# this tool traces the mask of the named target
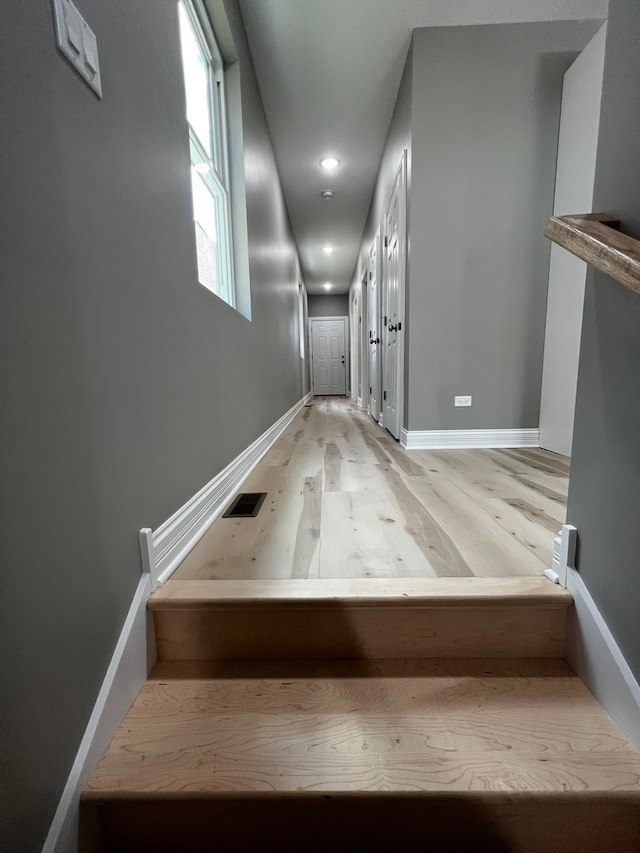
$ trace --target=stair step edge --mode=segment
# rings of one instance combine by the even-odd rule
[[[394,608],[419,608],[454,607],[458,608],[536,606],[540,608],[567,609],[573,604],[573,597],[569,591],[543,578],[418,578],[386,580],[375,579],[335,580],[313,579],[266,581],[201,581],[197,580],[169,581],[150,596],[147,607],[151,610],[279,609]]]

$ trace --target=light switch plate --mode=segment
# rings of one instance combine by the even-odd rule
[[[95,35],[71,0],[52,0],[54,13],[56,40],[58,48],[80,75],[100,98],[102,97],[101,81],[98,57],[97,41]]]
[[[472,405],[472,396],[468,395],[464,395],[460,396],[454,396],[454,407],[468,407]]]

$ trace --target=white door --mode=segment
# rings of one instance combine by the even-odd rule
[[[383,228],[383,261],[382,295],[383,315],[383,424],[395,438],[399,439],[401,427],[403,400],[403,351],[402,340],[403,328],[405,218],[404,214],[405,198],[405,160],[403,156],[384,215]]]
[[[312,318],[311,323],[312,357],[313,369],[313,395],[346,395],[345,330],[346,318]]]
[[[368,411],[377,423],[380,419],[381,410],[380,401],[380,363],[381,341],[379,295],[378,276],[378,249],[380,237],[379,228],[369,254],[368,285],[368,347],[369,381],[370,385],[369,392]]]
[[[552,243],[550,261],[540,415],[540,444],[544,448],[567,456],[571,454],[584,296],[587,266],[585,262]],[[564,215],[572,211],[592,211],[605,49],[605,27],[603,27],[564,75],[559,138],[554,209],[555,215]]]

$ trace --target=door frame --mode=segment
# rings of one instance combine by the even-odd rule
[[[398,226],[399,268],[398,299],[398,317],[403,326],[397,340],[396,373],[396,387],[397,391],[396,408],[398,421],[397,436],[390,430],[385,418],[384,394],[387,367],[386,359],[388,328],[385,322],[381,323],[383,358],[381,384],[382,392],[381,409],[382,413],[381,424],[399,441],[404,425],[404,371],[406,326],[405,307],[406,272],[407,266],[407,149],[404,149],[399,166],[384,204],[380,226],[381,234],[382,272],[380,283],[381,287],[381,321],[386,318],[388,292],[386,239],[387,241],[386,226],[387,216],[398,182],[400,187],[399,222]]]
[[[381,287],[381,236],[382,230],[379,223],[367,257],[366,275],[368,287],[367,294],[367,318],[366,329],[363,329],[364,343],[366,347],[367,359],[367,384],[370,388],[367,398],[367,410],[377,423],[381,424],[382,409],[381,405],[382,387],[382,361],[383,363],[381,340],[381,305],[380,301]],[[377,354],[377,375],[374,381],[371,368],[372,352],[370,341],[370,313],[375,313],[375,326],[380,342]],[[372,255],[375,249],[376,258],[375,305],[371,301],[371,283],[373,279],[372,268]],[[377,412],[372,413],[372,399],[375,395],[377,402]],[[372,387],[375,381],[376,389]]]
[[[364,277],[357,287],[351,288],[350,297],[350,340],[353,345],[350,349],[351,357],[351,380],[350,395],[359,408],[368,409],[369,397],[368,393],[369,381],[368,346],[367,330],[368,326],[368,299],[367,276],[365,271]]]
[[[314,321],[335,321],[339,320],[343,322],[344,329],[345,343],[345,396],[349,395],[348,381],[350,365],[349,338],[349,328],[348,317],[344,315],[338,315],[324,316],[319,316],[309,317],[309,325],[308,329],[309,333],[310,371],[310,382],[311,394],[315,396],[314,379],[314,366],[315,354],[313,350],[313,342],[312,325]]]
[[[348,317],[349,335],[349,344],[350,362],[348,374],[348,385],[347,394],[358,406],[358,393],[360,389],[361,376],[360,353],[358,327],[358,318],[360,314],[361,287],[351,288],[349,296],[349,313]]]

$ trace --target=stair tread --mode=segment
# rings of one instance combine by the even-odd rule
[[[174,609],[188,609],[245,608],[268,609],[277,606],[322,608],[327,607],[414,606],[426,607],[449,606],[478,606],[484,603],[491,606],[532,604],[553,608],[568,608],[573,600],[569,591],[540,577],[481,578],[470,577],[453,578],[337,579],[235,580],[170,580],[151,595],[148,604],[151,610]]]
[[[256,678],[192,678],[188,666],[181,670],[163,665],[152,673],[82,794],[85,801],[199,798],[248,795],[380,794],[396,792],[507,797],[598,794],[616,798],[640,797],[640,757],[577,677],[554,662],[523,661],[519,672],[515,661],[428,662],[425,676],[317,676]]]

